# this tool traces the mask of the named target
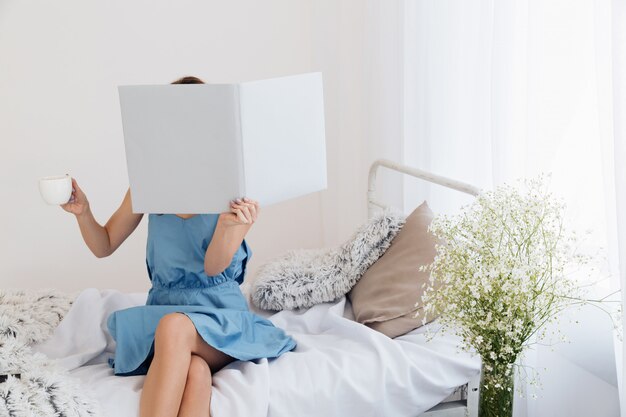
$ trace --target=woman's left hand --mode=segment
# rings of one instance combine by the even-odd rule
[[[248,198],[244,198],[231,201],[230,212],[221,213],[220,218],[226,226],[247,225],[252,225],[257,219],[260,209],[258,202]]]

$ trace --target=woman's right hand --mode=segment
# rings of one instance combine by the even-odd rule
[[[61,204],[61,207],[66,211],[76,215],[77,216],[81,215],[87,211],[89,207],[89,203],[86,196],[79,186],[74,178],[72,178],[72,192],[70,200],[66,204]]]

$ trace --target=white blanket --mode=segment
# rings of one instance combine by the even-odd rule
[[[299,342],[297,348],[276,359],[232,363],[214,375],[211,413],[212,417],[291,417],[296,416],[359,417],[374,416],[415,417],[441,401],[457,387],[467,382],[479,372],[480,363],[477,357],[457,352],[457,338],[442,334],[427,342],[422,328],[393,340],[354,321],[349,303],[344,296],[335,302],[320,304],[306,310],[283,311],[275,314],[250,308],[282,328]],[[96,394],[106,416],[137,417],[143,376],[124,377],[114,376],[106,361],[113,354],[115,345],[106,328],[106,319],[112,311],[145,303],[146,294],[126,294],[111,290],[88,289],[81,293],[51,339],[33,349],[57,359]]]

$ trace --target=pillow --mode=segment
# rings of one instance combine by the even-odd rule
[[[251,289],[251,297],[253,304],[262,309],[275,310],[307,308],[320,303],[332,301],[346,294],[363,274],[385,251],[404,223],[405,217],[400,213],[388,210],[373,217],[356,232],[348,241],[338,248],[328,249],[318,249],[294,250],[260,267]]]
[[[356,320],[392,338],[406,333],[422,325],[423,313],[421,307],[415,307],[415,303],[420,301],[424,290],[422,284],[428,282],[430,273],[419,271],[420,266],[432,263],[436,254],[435,245],[440,241],[427,231],[434,215],[425,201],[407,217],[405,224],[382,257],[375,262],[364,274],[348,295],[350,299]],[[414,318],[416,311],[419,315]]]

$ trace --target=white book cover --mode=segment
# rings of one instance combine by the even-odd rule
[[[298,75],[231,84],[135,85],[118,87],[133,213],[217,213],[228,210],[230,200],[245,196],[258,200],[263,207],[327,188],[323,93],[321,72]]]

